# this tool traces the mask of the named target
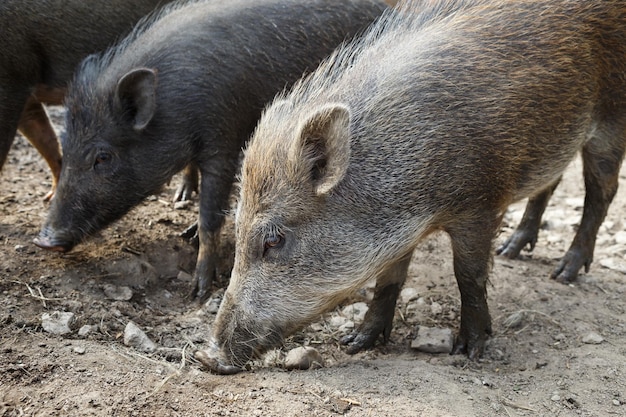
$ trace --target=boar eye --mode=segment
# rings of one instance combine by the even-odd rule
[[[273,234],[265,237],[264,244],[264,254],[270,249],[277,249],[283,246],[284,244],[284,238],[282,235],[278,234]]]
[[[96,156],[94,164],[94,168],[100,164],[106,163],[110,161],[111,159],[111,154],[107,152],[101,151],[96,155]]]

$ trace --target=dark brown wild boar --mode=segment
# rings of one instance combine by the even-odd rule
[[[492,329],[487,303],[486,285],[492,258],[492,245],[507,205],[520,199],[550,191],[577,152],[582,152],[587,193],[581,226],[564,260],[565,281],[573,279],[580,268],[590,262],[596,233],[614,194],[626,140],[626,4],[622,1],[512,0],[415,1],[388,12],[363,37],[338,51],[313,74],[267,108],[245,154],[236,220],[236,254],[234,270],[213,328],[214,340],[209,348],[196,355],[215,372],[236,373],[249,359],[282,342],[283,338],[315,319],[375,277],[375,295],[362,325],[344,340],[350,353],[371,347],[379,337],[389,338],[397,296],[406,278],[411,255],[418,242],[437,229],[447,232],[451,238],[454,270],[461,296],[461,324],[453,352],[466,352],[471,359],[479,358]]]
[[[35,243],[46,249],[64,252],[121,217],[146,197],[157,192],[176,173],[187,166],[197,167],[201,173],[198,229],[199,250],[195,273],[195,294],[201,299],[209,295],[218,260],[219,232],[229,207],[228,200],[238,167],[241,150],[253,131],[265,105],[279,92],[299,79],[303,73],[311,71],[340,44],[360,32],[382,13],[386,6],[382,0],[234,0],[230,1],[208,0],[176,3],[139,25],[130,36],[108,51],[85,60],[76,74],[67,94],[66,134],[63,140],[64,161],[55,198],[52,202],[48,216]]]

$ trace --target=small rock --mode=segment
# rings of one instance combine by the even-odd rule
[[[98,329],[98,326],[96,325],[84,325],[79,329],[78,334],[81,337],[85,337]]]
[[[408,288],[403,288],[400,294],[400,299],[402,303],[406,304],[413,300],[418,298],[419,293],[417,289],[415,288],[408,287]]]
[[[626,231],[619,231],[615,233],[614,238],[615,242],[618,244],[626,244]]]
[[[614,404],[612,405],[619,406],[621,405],[621,402],[617,399],[613,399],[612,403]]]
[[[44,330],[49,333],[60,335],[66,334],[71,332],[71,326],[74,320],[74,314],[70,312],[65,312],[55,311],[51,313],[42,313],[42,326]]]
[[[337,315],[333,316],[329,319],[329,325],[332,327],[337,328],[343,325],[348,321],[345,317]]]
[[[106,284],[103,289],[106,297],[112,300],[119,301],[129,301],[133,295],[133,291],[129,287],[125,286],[118,286],[111,284]]]
[[[590,332],[582,338],[582,342],[586,344],[598,344],[602,343],[605,339],[601,336],[598,334],[594,332]]]
[[[289,370],[297,369],[304,370],[311,368],[312,366],[321,367],[323,366],[323,359],[320,353],[315,348],[307,346],[308,347],[298,347],[291,350],[287,353],[284,364],[284,367]]]
[[[438,315],[442,313],[443,311],[443,307],[437,302],[433,302],[430,307],[432,315]]]
[[[177,277],[178,280],[185,282],[192,282],[193,280],[193,276],[190,274],[186,272],[181,270],[178,274]]]
[[[219,290],[212,294],[210,298],[206,301],[203,308],[206,313],[211,314],[216,314],[218,311],[223,298],[224,290]]]
[[[182,201],[177,201],[174,205],[174,209],[179,210],[187,209],[190,206],[191,202],[190,200],[184,200]]]
[[[510,329],[514,329],[520,327],[523,322],[525,317],[525,313],[521,311],[520,311],[513,313],[506,318],[503,322],[503,326]]]
[[[626,274],[626,263],[618,258],[611,257],[607,258],[600,259],[599,263],[602,267],[620,272]]]
[[[563,333],[560,333],[553,336],[553,339],[557,341],[563,341],[567,338],[566,337]]]
[[[423,326],[419,326],[416,338],[411,342],[411,348],[424,352],[431,353],[450,353],[453,347],[454,339],[452,331],[450,329],[436,328],[431,328]]]
[[[561,400],[561,398],[558,394],[554,394],[551,398],[552,401],[557,402]]]
[[[367,304],[363,302],[358,302],[353,304],[349,305],[342,309],[342,315],[353,321],[358,322],[362,322],[365,315],[368,310]]]
[[[77,346],[73,348],[73,351],[78,354],[84,354],[86,350],[84,347],[80,346]]]
[[[19,244],[14,247],[14,248],[16,252],[21,252],[25,250],[26,248],[26,246],[25,245],[21,245]]]
[[[124,343],[125,345],[134,347],[139,350],[147,353],[151,353],[155,351],[157,347],[155,343],[151,340],[149,338],[136,324],[131,321],[129,321],[125,328],[124,333]]]
[[[347,333],[353,330],[355,326],[355,324],[353,321],[349,320],[347,320],[343,325],[339,326],[338,331],[342,333]]]

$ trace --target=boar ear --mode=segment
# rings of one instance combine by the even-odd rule
[[[303,163],[305,169],[309,174],[317,195],[324,195],[330,192],[341,180],[346,173],[350,158],[350,112],[345,106],[338,104],[329,104],[317,110],[306,119],[293,146],[291,154],[292,158],[296,158],[296,163]]]
[[[144,129],[153,117],[156,106],[156,74],[154,70],[146,68],[139,68],[131,71],[124,75],[118,82],[116,89],[116,100],[122,111],[129,116],[135,130],[140,131]]]

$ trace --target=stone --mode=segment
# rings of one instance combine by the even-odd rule
[[[296,369],[303,370],[311,368],[312,366],[317,367],[324,367],[323,359],[320,353],[315,348],[308,346],[304,347],[298,347],[291,350],[286,354],[284,365],[285,369],[292,370]]]
[[[355,322],[362,322],[364,317],[367,312],[369,307],[366,303],[362,302],[358,302],[347,306],[342,309],[342,315],[351,320]]]
[[[402,290],[400,294],[400,299],[403,304],[406,304],[413,300],[418,298],[419,294],[418,290],[415,288],[408,287],[403,289]]]
[[[55,311],[51,313],[42,313],[42,326],[45,331],[52,334],[61,335],[69,333],[72,331],[71,327],[74,321],[74,314],[70,312],[65,312]]]
[[[134,323],[131,321],[129,321],[125,328],[124,333],[124,344],[135,348],[143,352],[147,353],[151,353],[155,351],[157,347],[155,343]]]
[[[125,286],[118,286],[111,284],[106,284],[103,289],[105,296],[110,299],[116,301],[129,301],[133,295],[133,291],[129,287]]]
[[[432,328],[423,326],[419,326],[416,337],[411,344],[411,348],[428,353],[450,353],[452,350],[454,341],[454,337],[452,331],[446,328]]]
[[[582,337],[582,342],[586,344],[598,344],[602,343],[605,339],[603,337],[593,331]]]

